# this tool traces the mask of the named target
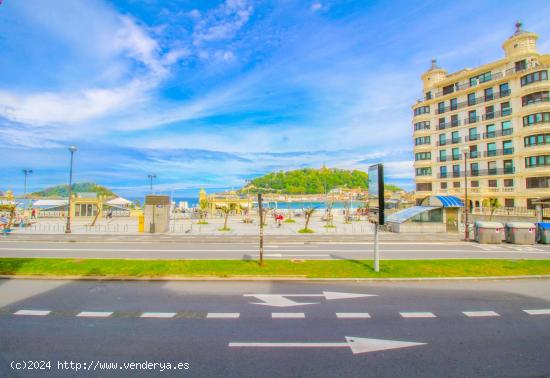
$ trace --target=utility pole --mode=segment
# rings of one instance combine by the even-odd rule
[[[68,202],[67,221],[65,233],[71,233],[71,211],[72,191],[72,184],[73,166],[73,162],[74,152],[78,151],[77,150],[77,147],[73,145],[72,144],[69,148],[70,154],[70,166],[69,183]]]
[[[26,198],[27,194],[27,176],[33,173],[33,170],[29,169],[23,169],[22,171],[24,174],[24,198]]]
[[[153,179],[156,179],[157,176],[154,174],[149,174],[148,177],[150,181],[150,194],[153,194]]]
[[[464,191],[465,199],[464,203],[465,215],[465,241],[469,241],[469,234],[468,213],[468,201],[467,180],[467,159],[469,151],[469,147],[465,147],[463,148],[464,160]]]
[[[263,222],[264,224],[263,217],[263,213],[262,194],[258,192],[258,204],[260,223],[259,235],[260,249],[259,253],[260,259],[260,266],[263,266],[263,254],[264,250],[263,241],[264,243],[263,236]]]

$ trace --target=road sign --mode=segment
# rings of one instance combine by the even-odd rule
[[[369,218],[370,221],[379,225],[384,225],[384,181],[383,164],[377,164],[369,167],[368,172],[368,185],[369,183],[368,192]]]
[[[323,294],[244,294],[243,297],[253,297],[263,302],[251,302],[251,304],[255,304],[276,307],[289,307],[314,304],[318,304],[318,302],[299,302],[289,299],[289,297],[323,297],[327,300],[343,299],[362,298],[366,297],[377,296],[372,294],[343,293],[339,292],[331,292],[323,291]]]
[[[403,348],[424,345],[428,344],[425,343],[377,339],[345,336],[346,342],[230,342],[228,346],[235,348],[343,348],[350,348],[353,354],[358,354],[386,350]]]

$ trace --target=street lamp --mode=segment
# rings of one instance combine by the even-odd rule
[[[22,171],[24,174],[24,198],[26,198],[27,194],[27,176],[33,173],[34,172],[30,169],[23,169]]]
[[[65,233],[71,233],[71,224],[70,226],[71,218],[71,211],[72,189],[72,184],[73,164],[73,160],[74,152],[78,151],[77,150],[77,146],[71,145],[68,149],[71,155],[70,156],[70,164],[69,185],[69,190],[67,218]]]
[[[150,181],[150,193],[153,194],[153,179],[156,179],[157,176],[154,174],[149,174],[148,177]]]
[[[464,194],[465,202],[464,200],[465,212],[465,241],[469,241],[469,235],[468,214],[468,200],[467,179],[467,160],[469,152],[469,147],[465,146],[464,148],[463,146],[464,162]]]

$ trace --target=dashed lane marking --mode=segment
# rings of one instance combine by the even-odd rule
[[[52,311],[44,310],[20,310],[16,312],[15,311],[14,315],[36,316],[46,316],[50,314],[51,312]]]
[[[283,318],[288,319],[303,319],[305,318],[305,314],[303,313],[273,313],[271,314],[273,319],[281,319]]]
[[[208,313],[206,317],[208,319],[235,319],[240,317],[240,313]]]
[[[550,315],[550,309],[528,309],[523,311],[530,315]]]
[[[145,312],[140,315],[141,318],[172,318],[177,314],[174,312],[170,313],[164,312]]]
[[[400,315],[404,318],[436,318],[436,314],[435,316],[432,312],[400,312]]]
[[[498,317],[501,316],[497,313],[493,311],[465,311],[462,313],[468,317]]]
[[[368,313],[336,313],[336,317],[340,319],[366,319],[370,318],[370,314]]]
[[[88,311],[84,311],[79,313],[75,316],[80,317],[86,317],[101,318],[105,318],[110,316],[114,313],[112,312],[102,312]]]

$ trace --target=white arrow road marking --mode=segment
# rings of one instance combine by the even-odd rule
[[[244,294],[243,297],[255,297],[263,302],[250,302],[253,304],[263,305],[277,307],[288,307],[313,304],[318,304],[318,302],[297,302],[290,299],[287,297],[323,297],[327,300],[344,299],[349,299],[367,297],[378,296],[371,294],[343,293],[339,292],[329,292],[325,291],[321,294]]]
[[[365,353],[386,350],[403,348],[422,345],[426,345],[427,343],[387,340],[379,339],[363,338],[346,336],[346,342],[335,342],[331,343],[315,342],[229,342],[228,347],[247,348],[338,348],[345,347],[350,348],[353,354]]]

